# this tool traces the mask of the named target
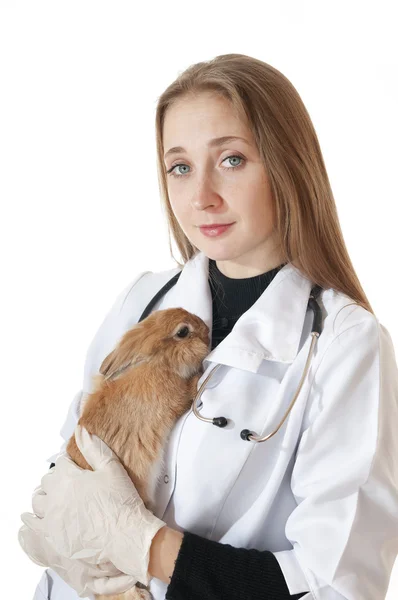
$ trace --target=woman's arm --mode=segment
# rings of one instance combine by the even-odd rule
[[[201,600],[245,598],[290,598],[288,589],[299,598],[303,593],[303,574],[313,597],[322,590],[338,598],[385,597],[398,546],[398,438],[396,433],[398,418],[398,372],[392,340],[387,330],[375,319],[368,317],[363,321],[350,326],[332,340],[314,377],[311,400],[317,412],[300,440],[291,479],[291,487],[298,504],[286,523],[286,534],[293,547],[291,551],[273,552],[236,548],[184,532],[179,551],[168,547],[164,560],[169,559],[167,573],[171,577],[165,598],[172,600]],[[177,552],[174,570],[172,563]]]
[[[182,600],[188,598],[192,600],[220,600],[227,597],[231,600],[249,600],[263,597],[269,600],[297,600],[306,595],[306,592],[291,596],[278,562],[272,552],[253,549],[236,548],[228,544],[223,544],[186,532],[182,533],[166,526],[159,530],[153,539],[150,551],[149,574],[168,584],[166,598],[172,600]]]
[[[148,568],[150,576],[159,579],[165,583],[170,583],[175,564],[184,534],[167,526],[163,526],[157,533],[153,539],[150,550],[150,559]]]

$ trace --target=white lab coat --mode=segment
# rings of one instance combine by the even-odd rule
[[[304,385],[290,415],[278,433],[264,443],[245,442],[239,435],[245,427],[263,436],[277,426],[295,394],[305,366],[311,340],[312,310],[306,308],[312,283],[289,263],[281,269],[253,306],[240,317],[230,334],[204,359],[204,373],[198,385],[218,363],[222,365],[209,380],[202,395],[201,414],[206,417],[225,416],[230,424],[222,429],[198,420],[190,409],[174,426],[165,451],[165,467],[158,486],[155,514],[173,528],[188,531],[232,546],[271,550],[279,562],[291,594],[309,591],[304,600],[382,600],[386,595],[391,571],[398,552],[398,371],[391,336],[375,316],[356,304],[345,307],[352,299],[329,288],[319,296],[323,326]],[[91,377],[125,331],[134,325],[153,296],[179,269],[140,273],[118,297],[88,349],[82,390],[74,398],[61,434],[66,443],[73,433],[85,395],[91,391]],[[208,258],[200,252],[185,265],[178,281],[152,310],[181,306],[201,317],[212,331],[212,301],[208,278]],[[74,600],[79,597],[50,569],[44,572],[34,599]],[[168,585],[153,577],[150,588],[155,600],[163,600]],[[45,591],[50,582],[51,592]]]

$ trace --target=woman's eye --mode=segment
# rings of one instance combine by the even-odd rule
[[[232,155],[230,156],[225,158],[222,162],[229,160],[237,159],[241,162],[240,163],[236,165],[229,163],[232,166],[228,167],[221,167],[225,170],[234,170],[244,165],[245,159],[242,157],[238,155]],[[182,163],[180,163],[175,165],[165,173],[172,175],[176,177],[180,177],[184,176],[187,172],[182,172],[184,173],[179,172],[179,174],[176,174],[176,169],[182,167],[187,167],[189,166]]]

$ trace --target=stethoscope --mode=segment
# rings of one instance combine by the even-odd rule
[[[293,407],[300,392],[312,358],[316,340],[319,336],[321,332],[322,313],[318,303],[317,299],[322,289],[319,285],[315,285],[311,290],[308,302],[307,309],[311,308],[313,312],[313,319],[311,333],[312,338],[304,370],[299,385],[293,398],[287,410],[277,428],[271,433],[263,437],[258,436],[255,432],[245,429],[241,431],[240,435],[243,440],[248,441],[262,442],[266,441],[276,434],[282,426]],[[195,416],[199,419],[205,422],[211,423],[216,426],[222,428],[226,426],[229,421],[224,417],[206,418],[200,415],[197,407],[199,399],[208,380],[222,364],[218,364],[201,384],[196,397],[193,402],[192,409]],[[143,312],[138,322],[146,318],[150,313],[153,307],[169,290],[176,283],[182,272],[182,270],[169,280],[157,293],[149,303]]]

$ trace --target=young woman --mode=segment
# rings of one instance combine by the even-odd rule
[[[177,423],[169,438],[155,514],[146,509],[117,459],[100,440],[77,427],[77,443],[95,471],[82,471],[65,455],[60,456],[33,495],[33,514],[24,513],[19,539],[29,557],[46,567],[35,598],[71,599],[94,593],[118,593],[138,582],[147,583],[155,600],[257,599],[380,600],[385,597],[398,547],[398,373],[391,336],[374,314],[352,266],[340,228],[335,203],[315,130],[296,89],[278,70],[259,60],[241,54],[227,54],[189,67],[160,96],[156,116],[158,164],[161,189],[170,230],[183,260],[171,271],[140,273],[119,296],[88,349],[83,387],[74,400],[62,433],[67,442],[76,427],[81,399],[90,392],[91,378],[120,335],[143,317],[143,311],[154,295],[179,273],[178,280],[156,300],[152,310],[181,306],[201,317],[210,327],[212,344],[199,385],[211,374],[202,394],[200,416],[189,410]],[[128,508],[121,500],[120,486],[128,490]],[[225,415],[227,426],[211,422],[220,415]],[[59,497],[64,489],[75,489],[75,494]],[[90,528],[95,514],[95,540]],[[75,486],[83,478],[89,485]]]

